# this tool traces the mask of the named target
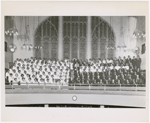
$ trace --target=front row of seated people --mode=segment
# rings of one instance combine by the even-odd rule
[[[16,60],[14,66],[10,68],[8,72],[6,72],[6,77],[8,80],[9,84],[18,83],[18,84],[29,83],[38,83],[36,84],[45,83],[55,83],[64,85],[76,83],[89,84],[145,84],[145,77],[142,71],[141,73],[139,68],[134,69],[127,64],[119,66],[118,64],[114,65],[112,64],[106,65],[104,66],[103,64],[97,65],[93,63],[89,65],[83,65],[82,63],[80,66],[76,60],[76,63],[67,61],[68,60],[54,62],[50,61],[46,63],[42,62],[42,60],[36,60],[32,58],[25,60]]]
[[[70,84],[76,83],[91,84],[102,84],[100,85],[107,84],[115,84],[130,85],[135,84],[133,85],[138,84],[145,84],[145,76],[142,71],[141,73],[139,70],[139,69],[136,71],[131,69],[129,70],[122,68],[118,70],[114,68],[115,69],[107,70],[109,69],[105,69],[101,71],[100,69],[96,69],[96,71],[94,70],[95,72],[90,71],[88,72],[84,69],[82,72],[77,70],[72,71],[71,83]]]

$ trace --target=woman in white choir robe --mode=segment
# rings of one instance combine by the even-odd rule
[[[111,69],[109,70],[111,70],[115,67],[111,64],[109,68]]]
[[[47,77],[45,83],[50,83],[50,79],[48,78]]]
[[[65,76],[60,76],[60,84],[63,85],[65,84]]]
[[[49,75],[49,80],[51,84],[54,83],[53,75],[51,75],[50,77]]]
[[[23,79],[21,81],[21,85],[26,85],[27,83],[24,77],[20,78]]]
[[[14,78],[13,83],[13,85],[18,85],[18,81],[17,78]]]
[[[31,78],[31,82],[34,83],[35,83],[35,75],[32,75]]]

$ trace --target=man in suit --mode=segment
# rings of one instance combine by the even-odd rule
[[[136,69],[136,64],[137,60],[136,60],[135,56],[133,56],[132,63],[133,69]]]
[[[142,72],[141,71],[140,78],[140,79],[143,85],[147,84],[146,83],[146,75]]]
[[[137,70],[139,68],[140,70],[141,62],[141,57],[140,59],[139,54],[136,59],[136,64]]]
[[[98,83],[99,81],[98,76],[99,78],[98,68],[95,73],[94,71],[94,77],[95,83]]]

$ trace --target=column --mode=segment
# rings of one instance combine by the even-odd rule
[[[61,16],[59,16],[59,25],[58,38],[58,59],[61,60],[63,59],[63,17]]]
[[[91,57],[91,18],[89,15],[87,18],[87,36],[86,49],[86,59],[90,59]]]

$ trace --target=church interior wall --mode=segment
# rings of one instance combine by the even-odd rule
[[[142,42],[138,43],[135,42],[137,42],[135,38],[132,37],[133,33],[134,32],[136,28],[136,24],[137,20],[133,17],[129,17],[129,20],[127,16],[122,17],[118,16],[113,16],[111,20],[111,25],[113,29],[115,36],[115,42],[116,47],[123,44],[124,41],[127,48],[134,48],[135,46],[139,46],[141,49]],[[25,40],[18,39],[15,35],[13,41],[16,46],[17,46],[17,50],[13,53],[13,60],[15,60],[17,58],[25,59],[26,58],[33,57],[34,55],[34,50],[28,51],[21,49],[21,47],[25,42]],[[36,17],[30,16],[28,19],[26,16],[26,23],[29,23],[30,39],[31,42],[34,46],[34,33],[39,24],[47,18],[46,16],[39,17],[39,20],[37,16]],[[18,15],[15,20],[16,26],[18,30],[20,33],[20,35],[24,35],[26,33],[25,26],[25,17],[24,17],[21,19]],[[114,56],[117,57],[121,56],[121,57],[130,55],[132,57],[137,55],[131,50],[123,51],[125,50],[115,50],[114,52]],[[6,56],[6,68],[8,63],[7,61],[12,61],[12,56],[9,55],[12,53],[6,53],[5,58]],[[104,16],[100,17],[102,18],[110,24],[110,16]],[[121,25],[123,28],[123,35],[121,38],[120,34],[121,30]],[[142,62],[142,68],[145,68],[145,61]],[[140,53],[140,55],[143,61],[145,58],[145,55],[141,55]],[[123,23],[122,25],[120,24]]]

